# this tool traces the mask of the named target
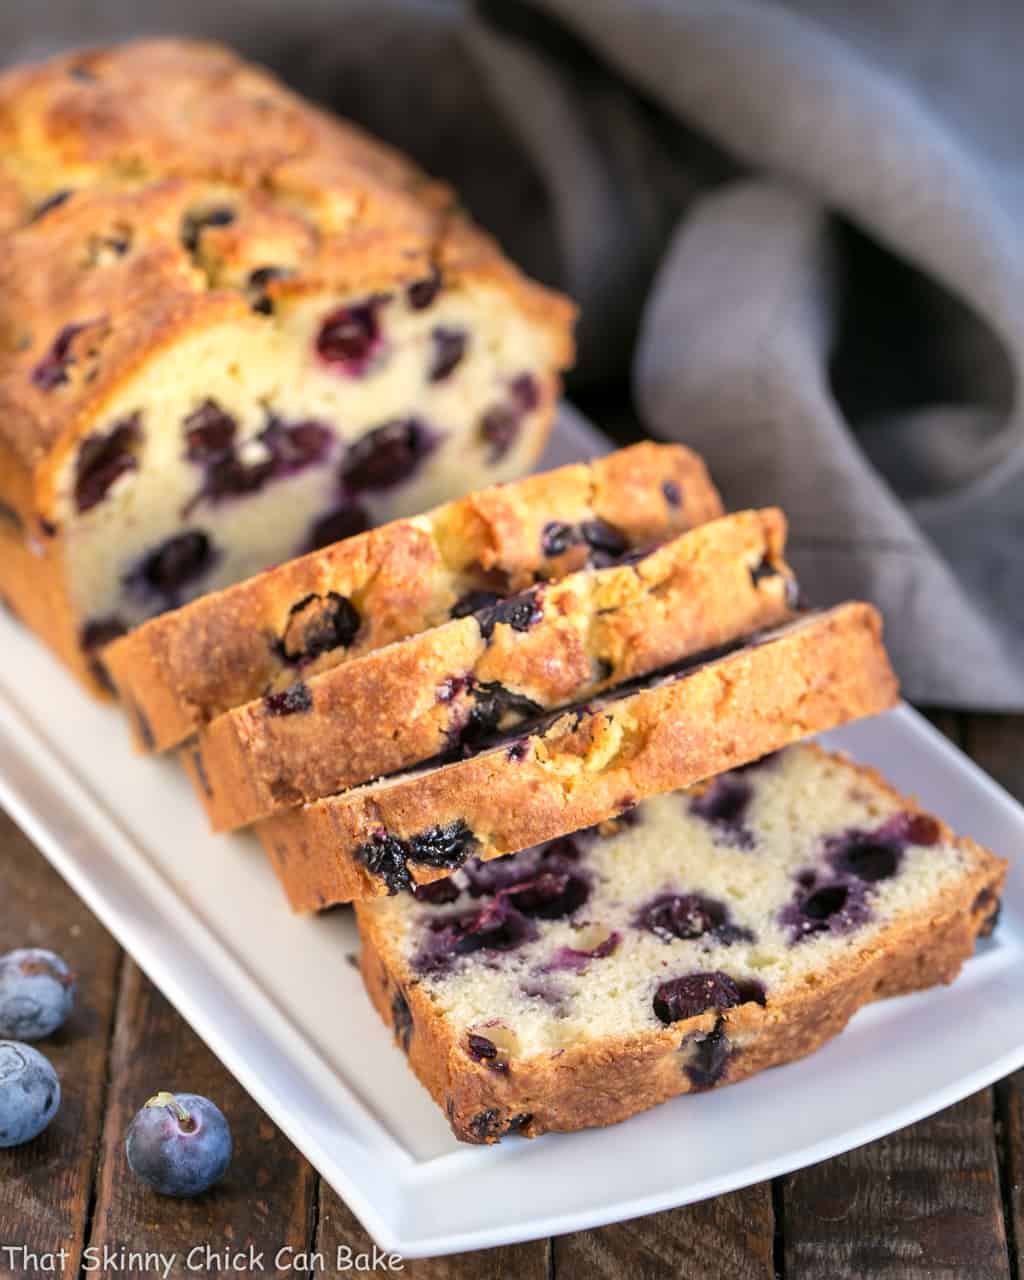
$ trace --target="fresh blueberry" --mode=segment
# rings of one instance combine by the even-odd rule
[[[351,493],[389,489],[410,479],[425,458],[431,454],[440,442],[440,437],[415,417],[387,423],[367,433],[352,444],[342,464],[341,481],[346,491]]]
[[[61,1090],[57,1075],[48,1060],[30,1045],[9,1040],[0,1040],[0,1148],[13,1147],[27,1142],[39,1135],[51,1122],[60,1106]]]
[[[105,434],[94,433],[86,436],[82,442],[76,459],[74,489],[76,508],[79,513],[84,513],[97,505],[121,476],[137,469],[138,464],[135,452],[141,440],[140,414],[136,413],[116,424]]]
[[[71,1013],[75,998],[75,978],[61,957],[48,950],[30,948],[16,950],[0,957],[0,1036],[23,1041],[35,1041],[50,1035],[60,1027]]]
[[[229,1124],[220,1109],[208,1099],[198,1095],[161,1092],[148,1100],[133,1120],[126,1139],[127,1159],[132,1171],[158,1193],[179,1198],[195,1196],[207,1190],[222,1178],[231,1160],[233,1147]]]

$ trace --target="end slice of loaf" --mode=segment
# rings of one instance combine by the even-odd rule
[[[572,347],[573,304],[525,278],[460,210],[452,192],[390,148],[304,102],[268,73],[216,45],[167,38],[72,53],[0,73],[0,245],[5,263],[0,322],[0,589],[16,610],[94,690],[102,688],[102,645],[150,617],[343,536],[522,474],[534,464],[546,439]]]
[[[253,701],[215,719],[181,755],[215,830],[228,830],[439,756],[457,757],[466,749],[545,711],[598,695],[613,687],[788,619],[796,597],[796,582],[783,557],[786,521],[775,509],[727,516],[679,536],[646,554],[630,553],[624,563],[583,570],[501,601]]]
[[[368,898],[439,879],[472,857],[493,859],[613,817],[649,796],[691,784],[820,731],[887,709],[895,700],[898,688],[882,643],[880,615],[870,605],[852,602],[749,639],[724,656],[702,661],[560,714],[546,727],[524,728],[520,737],[440,768],[412,771],[268,818],[256,828],[295,909],[309,911],[344,901]]]
[[[472,862],[445,881],[357,907],[364,979],[372,1000],[417,1074],[464,1142],[490,1143],[509,1133],[535,1134],[613,1123],[683,1093],[727,1084],[810,1053],[840,1031],[855,1011],[870,1001],[952,981],[994,919],[1007,865],[895,792],[875,773],[805,743],[692,790],[648,799],[620,820],[493,863]]]
[[[504,595],[582,567],[587,561],[651,544],[720,515],[723,506],[700,458],[683,447],[643,443],[586,464],[576,464],[482,490],[417,517],[396,521],[287,563],[147,623],[103,650],[104,663],[133,717],[137,741],[144,750],[163,750],[178,744],[218,714],[294,682],[444,622],[476,592]]]

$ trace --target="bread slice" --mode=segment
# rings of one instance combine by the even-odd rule
[[[722,514],[721,501],[700,458],[683,447],[642,443],[587,464],[575,464],[482,491],[410,519],[398,521],[292,561],[150,622],[103,651],[105,665],[132,714],[140,747],[159,751],[174,746],[219,714],[312,675],[439,624],[486,592],[504,595],[638,547],[646,546]]]
[[[444,767],[408,772],[273,816],[256,828],[295,910],[310,911],[339,902],[376,896],[441,878],[471,857],[493,859],[613,817],[649,796],[691,784],[819,731],[887,709],[896,699],[897,686],[882,644],[880,615],[869,605],[852,602],[747,640],[723,657],[690,660],[677,670],[557,715],[551,724],[523,728],[521,736]]]
[[[155,40],[68,54],[0,74],[0,243],[5,263],[0,322],[0,591],[92,689],[101,689],[101,646],[145,619],[345,535],[525,473],[541,454],[572,350],[573,304],[525,278],[460,211],[452,193],[390,148],[304,102],[267,73],[220,47],[186,40]]]
[[[546,710],[593,697],[617,685],[788,619],[796,598],[795,580],[783,557],[785,521],[779,510],[728,515],[617,565],[583,570],[368,654],[217,717],[182,755],[215,830],[233,829],[294,806],[440,756],[451,757]]]
[[[621,819],[491,864],[472,862],[448,879],[391,898],[357,904],[365,985],[414,1070],[464,1141],[488,1144],[513,1131],[527,1135],[614,1123],[677,1095],[735,1081],[810,1053],[840,1031],[858,1008],[872,1000],[952,981],[997,912],[1006,864],[896,793],[874,772],[804,743],[694,789],[646,800]]]

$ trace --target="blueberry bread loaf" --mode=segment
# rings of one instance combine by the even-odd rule
[[[721,503],[701,460],[685,448],[644,443],[586,464],[576,464],[477,492],[420,516],[392,523],[295,560],[145,624],[104,651],[104,662],[131,713],[140,746],[160,750],[176,745],[218,714],[330,668],[547,578],[556,578],[590,563],[604,563],[721,515]]]
[[[470,862],[449,878],[394,897],[357,905],[364,978],[370,995],[417,1075],[447,1114],[458,1139],[491,1143],[508,1133],[536,1134],[612,1123],[680,1094],[730,1083],[812,1052],[841,1030],[855,1011],[869,1001],[951,981],[995,918],[1006,864],[895,793],[876,773],[802,744],[692,790],[648,799],[617,820],[492,863]]]
[[[572,308],[565,300],[524,279],[459,211],[451,192],[385,146],[304,103],[266,73],[212,44],[160,40],[62,57],[0,75],[0,240],[5,266],[0,311],[0,588],[14,607],[87,682],[97,686],[92,652],[141,620],[340,537],[524,472],[537,457],[552,418],[560,371],[570,361]]]
[[[880,617],[870,606],[853,602],[742,641],[723,657],[699,656],[678,669],[553,716],[551,722],[521,726],[517,736],[442,767],[408,772],[268,818],[256,828],[294,908],[305,912],[346,900],[370,898],[439,879],[471,858],[493,859],[614,817],[649,796],[694,783],[812,734],[888,708],[896,698],[896,684],[882,643]]]
[[[796,599],[795,581],[783,558],[785,521],[775,509],[726,516],[616,565],[579,571],[556,582],[545,583],[239,707],[215,719],[182,754],[215,829],[230,830],[279,811],[439,756],[454,755],[547,710],[588,698],[693,655],[786,620]]]

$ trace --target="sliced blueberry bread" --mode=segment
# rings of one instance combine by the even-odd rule
[[[741,641],[723,656],[699,655],[674,671],[628,685],[590,703],[519,728],[516,737],[474,751],[458,763],[408,772],[267,818],[256,829],[295,909],[309,911],[343,901],[373,897],[441,878],[471,858],[493,859],[616,816],[648,796],[689,785],[817,732],[889,708],[898,688],[882,643],[880,615],[868,605],[853,602]]]
[[[874,773],[811,745],[799,745],[697,788],[647,800],[617,820],[489,864],[472,860],[451,877],[387,899],[357,904],[364,978],[371,998],[459,1138],[473,1143],[609,1124],[682,1093],[709,1089],[806,1055],[840,1031],[858,1008],[872,1000],[951,981],[996,916],[1006,863],[919,810]]]
[[[783,558],[785,521],[778,509],[724,516],[615,566],[583,570],[500,601],[229,711],[212,722],[182,755],[215,829],[226,830],[439,756],[452,756],[545,711],[572,703],[787,619],[796,600],[795,581]]]
[[[449,620],[454,615],[592,563],[604,563],[721,515],[721,503],[700,458],[683,447],[644,443],[586,464],[576,464],[483,490],[419,516],[395,522],[292,561],[145,624],[104,651],[104,663],[130,710],[141,747],[160,750],[177,744],[215,716],[265,694],[279,692],[303,678]]]
[[[384,145],[301,101],[268,74],[215,45],[158,40],[60,57],[0,75],[0,241],[5,267],[0,316],[0,591],[76,671],[97,688],[92,654],[106,642],[153,615],[363,528],[524,473],[539,455],[571,348],[572,305],[523,277],[460,212],[450,191]]]

